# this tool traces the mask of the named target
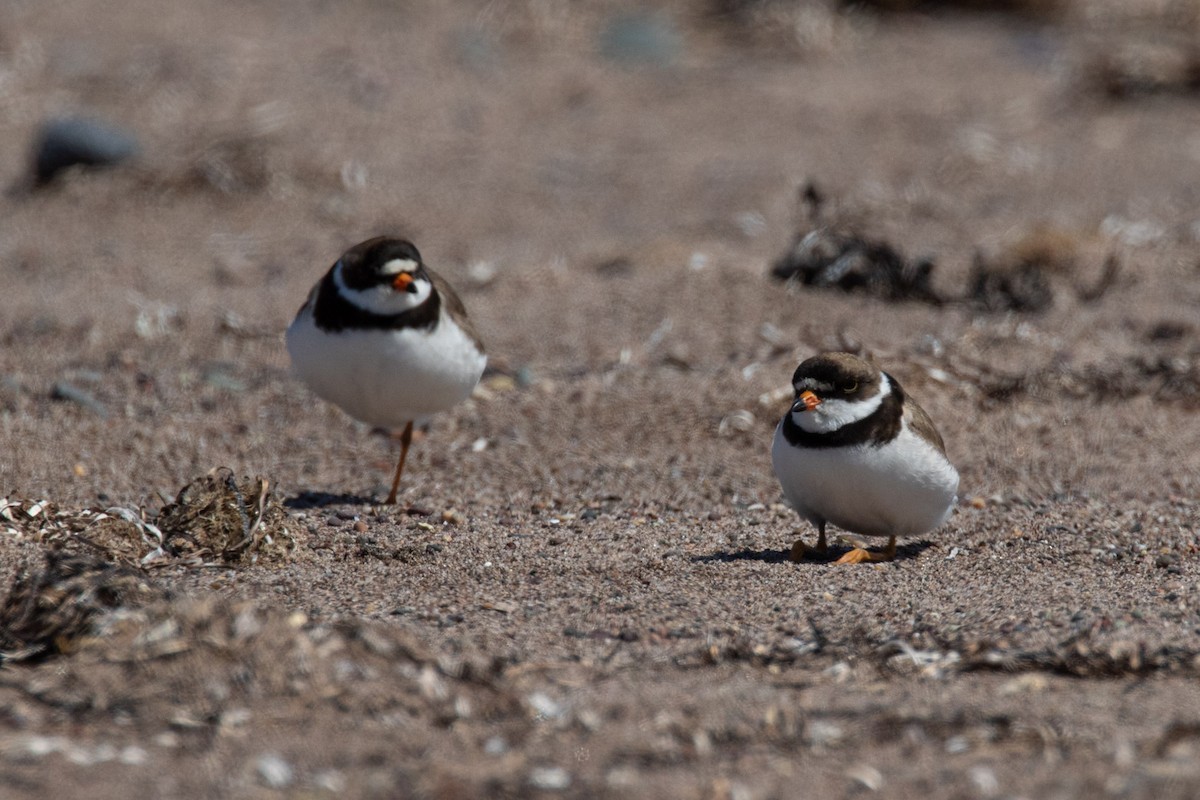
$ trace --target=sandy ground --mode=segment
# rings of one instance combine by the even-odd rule
[[[713,17],[682,1],[632,18],[613,3],[127,2],[8,3],[0,11],[0,272],[0,491],[11,504],[0,523],[0,577],[17,591],[57,548],[136,565],[147,527],[134,522],[127,552],[108,551],[100,511],[157,521],[183,486],[218,467],[270,481],[276,548],[233,563],[199,555],[157,558],[121,574],[121,592],[82,583],[45,585],[45,622],[70,607],[107,607],[37,658],[12,657],[0,667],[0,784],[6,797],[654,797],[1189,798],[1200,794],[1200,426],[1199,107],[1164,30],[1195,34],[1187,7],[1081,2],[1062,17],[835,14],[814,3],[744,3],[745,17]],[[962,502],[947,524],[888,564],[848,567],[784,559],[802,524],[783,503],[767,454],[795,364],[830,347],[872,352],[934,416],[962,475]],[[437,418],[413,451],[399,509],[380,506],[397,446],[316,400],[290,378],[281,334],[312,283],[348,244],[381,232],[405,233],[459,289],[490,348],[492,368],[474,399]],[[941,306],[779,284],[768,271],[805,227],[796,194],[814,179],[839,225],[911,257],[932,256]],[[36,190],[26,180],[38,125],[62,113],[87,113],[136,135],[142,154],[118,168],[68,172]],[[967,299],[975,255],[1001,266],[1047,230],[1053,245],[1041,264],[1054,304],[1042,313],[987,312]],[[1092,298],[1110,254],[1119,260],[1117,279]]]

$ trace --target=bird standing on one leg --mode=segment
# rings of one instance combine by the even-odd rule
[[[408,240],[379,236],[348,249],[314,287],[287,331],[286,343],[295,373],[313,392],[364,423],[393,430],[401,429],[401,453],[386,503],[394,504],[411,441],[414,421],[449,408],[469,397],[480,379],[486,363],[485,349],[461,302],[449,284],[425,265],[416,247]]]
[[[948,518],[956,501],[959,475],[947,458],[943,442],[928,414],[903,390],[897,381],[874,365],[848,353],[824,353],[803,361],[793,374],[794,403],[776,429],[772,450],[773,467],[788,502],[818,529],[817,553],[825,553],[827,523],[861,535],[889,538],[883,552],[856,547],[840,558],[837,563],[892,560],[896,554],[896,537],[922,534],[937,527]],[[790,560],[799,561],[810,549],[798,540],[791,550]]]

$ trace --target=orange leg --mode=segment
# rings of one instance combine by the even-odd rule
[[[818,524],[819,536],[815,548],[809,548],[804,544],[802,540],[797,540],[793,545],[789,554],[788,560],[794,563],[797,563],[803,560],[808,552],[814,552],[820,556],[824,556],[827,552],[827,544],[825,530],[825,523],[823,522]]]
[[[881,562],[894,560],[897,550],[895,536],[891,536],[885,549],[881,552],[868,550],[861,547],[856,547],[845,554],[834,563],[851,564],[869,562]]]
[[[405,427],[400,439],[402,448],[390,492],[385,504],[396,504],[397,493],[406,459],[409,448],[411,444],[413,431],[413,422],[409,421]]]

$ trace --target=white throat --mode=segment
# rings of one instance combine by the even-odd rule
[[[398,291],[386,284],[363,290],[351,289],[344,281],[342,264],[340,260],[335,266],[333,273],[333,280],[338,290],[347,301],[364,310],[381,315],[394,315],[419,306],[427,300],[432,292],[432,285],[426,278],[416,277],[411,285],[417,288],[415,292]]]
[[[813,411],[790,411],[793,421],[803,430],[809,433],[822,434],[830,433],[850,424],[865,419],[878,410],[884,398],[891,393],[890,383],[886,375],[881,375],[879,392],[871,397],[852,401],[839,399],[823,400]]]

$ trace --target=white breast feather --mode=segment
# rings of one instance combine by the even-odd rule
[[[487,357],[480,353],[470,338],[446,314],[432,331],[408,328],[396,331],[349,329],[333,333],[318,330],[309,309],[305,309],[287,330],[287,346],[296,375],[317,395],[343,409],[347,414],[370,425],[394,428],[449,408],[469,397],[483,372]]]
[[[823,520],[848,531],[869,536],[902,536],[926,533],[947,520],[955,502],[959,478],[956,470],[939,450],[910,430],[906,421],[896,439],[881,446],[863,445],[827,448],[806,448],[792,446],[783,435],[782,424],[777,429],[772,449],[773,465],[787,499],[801,515],[815,524]]]

